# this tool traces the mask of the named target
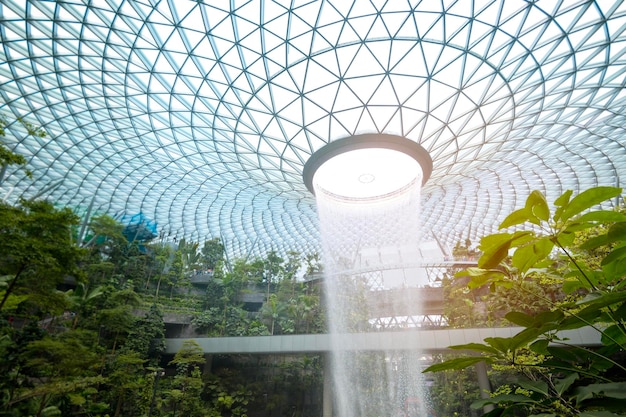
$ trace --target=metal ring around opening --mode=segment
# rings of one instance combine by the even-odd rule
[[[303,170],[303,178],[305,185],[310,192],[315,195],[313,183],[313,178],[317,170],[327,161],[336,156],[346,152],[362,149],[377,148],[389,149],[404,153],[417,161],[421,167],[423,172],[422,185],[426,183],[432,172],[433,164],[432,159],[427,151],[422,146],[415,142],[403,137],[394,135],[377,133],[375,134],[367,134],[355,135],[333,141],[329,143],[312,154],[305,164]]]

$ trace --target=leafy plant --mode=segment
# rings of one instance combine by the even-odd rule
[[[504,317],[524,329],[514,336],[507,338],[486,338],[484,342],[453,346],[452,349],[473,351],[481,355],[456,358],[430,366],[423,372],[435,372],[454,369],[462,369],[481,361],[493,364],[509,364],[520,371],[520,376],[510,387],[502,387],[490,398],[475,402],[472,407],[494,406],[487,416],[623,416],[626,409],[626,366],[620,362],[618,353],[624,351],[626,344],[626,215],[618,210],[594,209],[602,203],[620,195],[622,189],[611,187],[595,187],[572,198],[573,191],[568,191],[555,200],[553,213],[543,194],[534,190],[527,199],[525,206],[511,213],[500,225],[500,229],[510,229],[523,224],[530,227],[483,237],[479,248],[482,252],[477,268],[470,268],[458,274],[469,276],[468,288],[488,287],[492,291],[546,275],[557,278],[565,298],[561,300],[544,299],[550,308],[544,311],[531,313],[510,310]],[[561,335],[561,331],[581,328],[587,325],[600,333],[602,346],[596,349],[572,345]],[[594,256],[586,255],[592,249]],[[595,258],[600,254],[600,262]]]

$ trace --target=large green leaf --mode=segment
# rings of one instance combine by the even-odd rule
[[[560,322],[559,330],[569,330],[581,328],[587,326],[596,322],[600,315],[601,312],[599,307],[592,306],[592,307],[581,310],[572,315],[567,317]]]
[[[605,234],[601,234],[603,235],[596,236],[589,239],[580,245],[580,248],[586,250],[598,248],[598,247],[607,245],[611,243],[607,235]]]
[[[566,348],[555,346],[549,346],[547,349],[550,354],[555,358],[561,361],[567,362],[571,364],[577,364],[581,358],[576,354],[574,350]]]
[[[570,233],[577,232],[588,229],[593,228],[598,226],[598,223],[592,222],[590,221],[586,222],[577,220],[567,225],[567,226],[559,236],[560,237],[562,233]]]
[[[576,278],[580,283],[581,287],[590,290],[597,288],[598,282],[604,282],[604,276],[602,272],[593,270],[586,269],[584,265],[579,264],[577,268],[570,271],[564,274],[564,278],[570,279],[571,278]]]
[[[545,237],[537,240],[530,244],[517,248],[512,257],[512,264],[522,273],[526,272],[548,256],[554,247],[554,244],[549,238]]]
[[[567,206],[573,193],[573,190],[567,190],[553,202],[556,207],[562,207]]]
[[[565,294],[570,294],[583,288],[587,288],[580,280],[576,279],[565,279],[562,285],[562,289]]]
[[[505,277],[505,273],[501,270],[494,269],[488,270],[483,269],[479,268],[467,268],[466,270],[455,273],[454,277],[460,277],[464,278],[469,276],[470,280],[467,285],[469,289],[478,288],[490,284],[494,281],[500,281]]]
[[[539,328],[546,328],[546,326],[551,329],[552,323],[557,324],[561,322],[564,317],[564,313],[560,310],[555,310],[553,311],[546,311],[538,313],[535,317],[535,322]]]
[[[602,383],[592,384],[585,386],[576,387],[576,402],[579,404],[586,400],[599,397],[604,397],[620,399],[626,399],[626,382],[612,382],[608,383]]]
[[[618,196],[622,191],[622,189],[618,187],[612,187],[600,186],[602,187],[597,187],[586,190],[576,196],[565,206],[560,216],[560,220],[565,221],[579,214],[585,210],[597,205],[611,198]]]
[[[563,211],[569,203],[572,193],[573,195],[573,190],[568,190],[559,197],[554,201],[554,204],[557,208],[553,216],[553,221],[558,221],[561,217]]]
[[[484,237],[481,240],[480,249],[483,253],[478,262],[478,267],[485,269],[493,269],[500,265],[504,259],[508,256],[511,247],[524,244],[533,239],[533,233],[529,231],[518,231],[514,233],[507,233],[495,234]]]
[[[584,214],[578,218],[577,217],[577,222],[600,222],[604,223],[621,222],[626,222],[626,214],[618,211],[604,210],[596,210]]]
[[[519,380],[515,382],[521,387],[527,390],[532,391],[536,393],[542,394],[544,396],[550,396],[548,385],[545,381],[538,380],[540,381]]]
[[[532,343],[529,347],[530,350],[536,353],[541,355],[545,355],[549,354],[549,353],[547,349],[549,345],[549,341],[545,339],[541,339]]]
[[[515,225],[522,224],[529,220],[529,216],[533,213],[525,207],[513,212],[506,217],[503,222],[499,225],[499,229],[504,229]]]
[[[626,293],[623,292],[625,297],[625,299],[623,303],[615,310],[611,314],[615,321],[617,321],[626,322]]]
[[[493,337],[489,337],[484,339],[485,342],[500,352],[505,353],[512,352],[518,347],[516,341],[512,338]]]
[[[556,378],[553,382],[554,387],[560,397],[571,387],[573,383],[579,379],[578,373],[572,373],[563,378],[557,379]]]
[[[492,269],[498,266],[507,256],[513,240],[513,235],[509,233],[504,233],[500,234],[496,234],[490,235],[481,239],[480,249],[484,252],[478,261],[478,267],[484,269]]]
[[[621,325],[617,324],[613,324],[605,329],[602,333],[602,338],[601,336],[602,343],[606,346],[613,344],[616,344],[623,347],[626,347],[626,334],[623,329]]]
[[[506,319],[514,324],[525,327],[529,327],[533,325],[534,321],[534,317],[525,313],[521,312],[510,312],[505,315],[505,319]]]
[[[466,344],[449,346],[450,349],[459,350],[469,350],[483,353],[492,354],[499,354],[498,350],[494,349],[494,348],[484,344],[476,343],[470,343]]]
[[[526,208],[530,210],[534,217],[540,220],[547,221],[549,218],[550,213],[548,205],[544,195],[540,191],[536,190],[531,192],[526,202]],[[539,224],[540,222],[535,223]]]
[[[626,222],[622,221],[623,222],[617,222],[611,225],[607,234],[610,241],[613,242],[623,241],[626,240]]]
[[[603,259],[602,268],[602,272],[604,272],[603,281],[604,285],[610,285],[610,283],[615,282],[622,281],[622,277],[626,276],[626,252],[619,249],[614,258],[609,261],[605,263]]]
[[[586,305],[597,308],[602,307],[606,307],[618,303],[625,301],[626,293],[622,291],[613,292],[595,291],[588,294],[582,299],[577,302],[578,305]]]
[[[469,357],[456,358],[445,361],[441,363],[434,364],[428,367],[422,371],[423,373],[430,372],[437,372],[449,370],[459,370],[483,361],[489,362],[489,360],[479,356]]]
[[[626,414],[616,414],[609,411],[595,410],[596,411],[581,412],[578,417],[626,417]]]

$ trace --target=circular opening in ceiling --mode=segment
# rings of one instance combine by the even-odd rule
[[[432,170],[432,160],[427,151],[415,142],[398,136],[382,134],[367,134],[353,136],[331,142],[314,153],[305,164],[303,175],[306,186],[314,195],[319,189],[333,196],[349,200],[372,200],[395,194],[415,184],[423,184],[429,177]]]

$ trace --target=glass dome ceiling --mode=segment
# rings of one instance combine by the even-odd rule
[[[430,151],[434,171],[423,189],[421,221],[425,230],[447,244],[488,233],[534,189],[543,190],[551,201],[568,188],[578,192],[594,185],[620,185],[626,175],[626,2],[614,0],[509,0],[301,1],[279,2],[263,0],[209,2],[170,0],[33,1],[0,0],[0,111],[9,123],[5,140],[9,148],[28,157],[33,180],[9,169],[2,180],[0,197],[8,201],[36,196],[45,197],[84,213],[108,213],[119,218],[140,215],[157,225],[158,233],[169,239],[184,237],[198,241],[221,236],[230,256],[263,255],[267,250],[310,252],[318,250],[318,225],[314,198],[303,184],[302,168],[311,154],[333,140],[361,133],[386,133],[408,137]],[[16,118],[41,126],[49,134],[44,138],[26,136]]]

